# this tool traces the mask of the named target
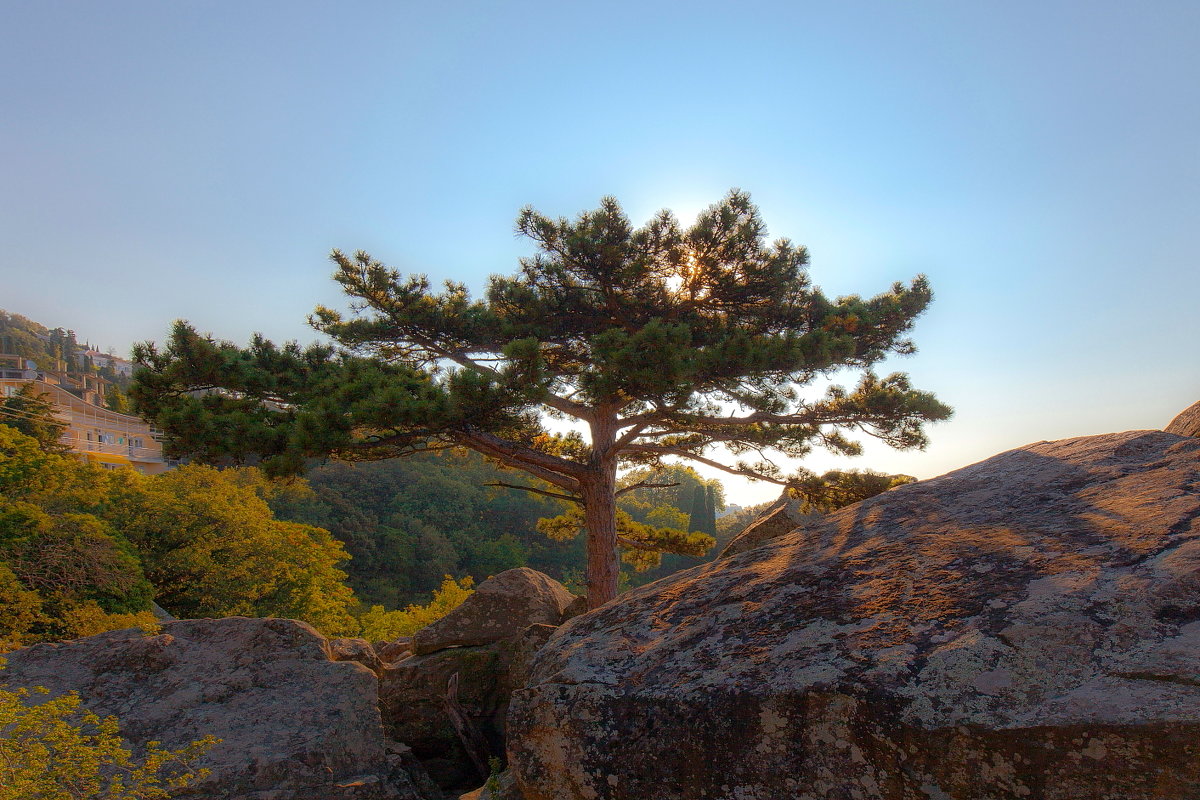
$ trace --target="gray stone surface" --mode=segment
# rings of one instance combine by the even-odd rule
[[[786,489],[779,499],[731,540],[721,552],[718,558],[727,558],[757,547],[767,542],[789,533],[800,527],[818,524],[824,519],[823,515],[816,513],[805,513],[800,511],[800,502],[787,496]]]
[[[385,738],[378,709],[376,676],[360,663],[331,661],[324,637],[303,622],[281,619],[234,618],[165,622],[160,634],[148,636],[133,628],[61,643],[37,645],[10,653],[1,679],[13,686],[45,686],[55,695],[77,690],[85,706],[101,715],[117,715],[123,736],[135,744],[155,740],[172,749],[210,734],[221,739],[202,763],[213,772],[188,798],[200,800],[432,800],[428,785],[409,772],[420,769],[401,746]]]
[[[412,638],[411,648],[414,655],[423,655],[454,646],[471,646],[484,645],[515,636],[532,624],[559,625],[575,598],[563,585],[546,575],[533,569],[522,567],[505,571],[482,582],[462,604],[441,619],[415,633]]]
[[[338,639],[329,639],[326,646],[333,661],[352,661],[362,664],[378,675],[383,666],[383,662],[370,642],[359,638],[342,638]]]
[[[380,706],[386,729],[393,738],[408,743],[439,785],[465,787],[478,784],[479,776],[463,748],[445,709],[446,688],[451,675],[459,675],[458,701],[467,716],[488,741],[495,757],[504,754],[505,719],[511,693],[524,685],[532,658],[556,629],[553,625],[531,625],[513,637],[486,645],[450,648],[409,658],[384,668],[380,684]]]
[[[377,655],[383,663],[387,664],[402,660],[411,656],[411,637],[405,636],[389,642],[375,642],[374,649]]]
[[[1166,427],[1165,431],[1179,435],[1193,437],[1200,437],[1200,401],[1186,409],[1173,419],[1171,423]]]
[[[509,765],[528,800],[844,800],[852,798],[891,800],[1131,800],[1200,798],[1200,441],[1163,432],[1137,431],[1028,445],[934,479],[897,489],[827,515],[825,523],[784,535],[738,555],[669,576],[564,625],[535,658],[526,689],[514,693],[508,718]]]

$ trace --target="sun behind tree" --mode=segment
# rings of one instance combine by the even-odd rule
[[[667,210],[636,229],[613,198],[572,221],[522,210],[516,229],[536,243],[538,254],[521,260],[517,275],[492,277],[483,299],[473,300],[463,285],[451,282],[435,293],[425,276],[404,276],[363,253],[333,253],[336,279],[353,301],[351,317],[320,306],[310,321],[339,347],[275,345],[258,336],[247,351],[200,335],[178,322],[165,349],[141,344],[134,355],[144,367],[130,393],[140,409],[171,435],[170,449],[211,460],[260,456],[277,472],[299,471],[311,457],[381,458],[462,445],[542,481],[529,489],[575,503],[587,535],[588,604],[593,608],[616,596],[619,547],[689,552],[674,531],[648,526],[619,530],[617,471],[677,458],[784,485],[789,479],[767,459],[769,452],[800,458],[817,446],[852,455],[860,449],[843,431],[863,431],[899,448],[924,446],[923,423],[948,418],[951,410],[928,393],[914,390],[902,372],[880,379],[869,368],[889,355],[915,352],[905,335],[932,297],[923,276],[868,300],[854,295],[830,301],[808,280],[808,251],[782,238],[768,244],[764,223],[747,194],[734,190],[684,230]],[[832,388],[819,400],[802,399],[796,389],[848,367],[863,372],[855,389]],[[543,426],[543,415],[573,422],[581,432],[552,433]],[[719,443],[737,459],[728,464],[709,453]]]

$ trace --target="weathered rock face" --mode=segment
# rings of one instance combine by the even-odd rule
[[[448,647],[485,645],[517,635],[531,624],[559,625],[563,620],[564,613],[576,598],[562,584],[538,571],[523,567],[505,571],[481,583],[463,603],[444,617],[414,634],[411,644],[413,655],[425,655]]]
[[[820,514],[808,514],[800,511],[800,502],[788,497],[786,491],[779,499],[741,532],[735,536],[721,552],[718,558],[726,558],[760,546],[768,541],[790,533],[799,527],[820,522],[824,516]]]
[[[411,656],[411,637],[402,637],[390,642],[378,642],[372,647],[383,664],[390,664]]]
[[[377,674],[382,670],[383,662],[372,645],[366,640],[355,638],[328,639],[327,646],[331,659],[335,661],[353,661],[361,664]]]
[[[1200,797],[1200,441],[1161,432],[1130,432],[1029,445],[938,478],[893,490],[827,516],[825,524],[783,536],[750,551],[667,577],[563,626],[535,659],[527,688],[514,694],[508,720],[510,766],[528,800],[690,800],[997,799],[1100,800]]]
[[[1200,437],[1200,402],[1197,402],[1180,413],[1166,428],[1166,432],[1188,437]]]
[[[458,702],[469,719],[484,736],[495,756],[504,754],[505,719],[511,693],[524,685],[532,658],[556,628],[549,625],[533,625],[512,638],[477,647],[456,647],[406,659],[383,668],[380,685],[380,707],[386,728],[391,736],[408,744],[438,785],[465,787],[478,785],[482,777],[472,764],[448,716],[445,703],[448,683],[452,675],[458,674]]]
[[[432,800],[431,785],[406,769],[406,748],[384,738],[377,702],[377,679],[369,669],[354,661],[332,662],[323,637],[305,623],[281,619],[226,618],[165,623],[159,635],[147,636],[137,629],[111,632],[69,642],[38,645],[8,654],[3,680],[13,686],[46,686],[55,695],[75,689],[86,707],[102,715],[118,715],[123,736],[136,744],[156,739],[171,749],[210,734],[223,740],[204,759],[213,774],[187,796],[196,800]]]

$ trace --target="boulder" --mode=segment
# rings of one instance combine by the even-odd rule
[[[717,558],[725,558],[747,551],[793,531],[799,526],[819,523],[823,518],[822,514],[801,512],[799,501],[789,497],[786,489],[779,499],[731,540]]]
[[[573,598],[572,602],[563,610],[562,621],[564,622],[577,616],[587,613],[588,607],[587,596],[580,595]]]
[[[1200,402],[1197,402],[1176,416],[1166,428],[1166,432],[1188,437],[1200,437]]]
[[[463,603],[444,617],[419,631],[412,636],[411,649],[414,655],[429,654],[448,647],[484,645],[515,636],[530,625],[537,624],[559,625],[575,598],[563,585],[546,575],[530,568],[521,567],[505,571],[482,582]]]
[[[411,656],[411,637],[402,637],[390,642],[379,642],[375,643],[374,648],[378,656],[383,663],[392,663]]]
[[[380,707],[386,729],[392,737],[408,744],[437,784],[448,787],[477,786],[481,777],[469,758],[447,713],[446,704],[447,686],[452,675],[458,675],[457,703],[487,742],[492,755],[502,757],[504,752],[505,719],[511,693],[523,685],[534,656],[556,628],[550,625],[532,625],[512,638],[480,646],[451,648],[409,658],[383,668],[380,685]]]
[[[383,663],[371,643],[359,638],[328,639],[327,645],[332,661],[353,661],[361,664],[377,674],[381,671]]]
[[[133,629],[110,632],[67,642],[37,645],[8,654],[3,680],[11,686],[46,686],[53,696],[77,691],[87,709],[119,718],[122,736],[136,744],[155,739],[174,749],[209,734],[221,739],[202,760],[212,773],[187,796],[196,800],[430,800],[429,783],[412,771],[420,769],[403,747],[384,738],[378,707],[376,676],[367,667],[352,661],[332,662],[324,637],[305,623],[283,619],[228,618],[166,622],[156,636]]]
[[[934,479],[902,487],[830,514],[825,522],[637,589],[563,626],[535,658],[526,688],[513,694],[508,720],[509,766],[527,800],[775,800],[928,800],[1135,800],[1200,798],[1200,440],[1144,430],[1033,444]]]

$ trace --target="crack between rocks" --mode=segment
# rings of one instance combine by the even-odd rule
[[[1200,687],[1200,679],[1191,678],[1175,675],[1167,675],[1148,672],[1116,672],[1108,674],[1114,677],[1136,680],[1144,680],[1158,682],[1162,682],[1195,687]]]

